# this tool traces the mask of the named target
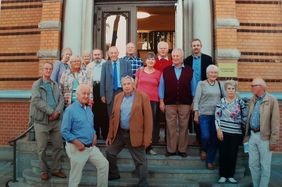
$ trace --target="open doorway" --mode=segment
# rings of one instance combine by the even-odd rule
[[[137,39],[136,39],[138,55],[144,60],[146,54],[150,51],[157,53],[157,46],[158,42],[162,41],[166,41],[169,45],[169,49],[170,51],[174,48],[175,44],[175,6],[168,6],[166,7],[137,7]]]

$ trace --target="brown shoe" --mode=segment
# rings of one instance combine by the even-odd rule
[[[202,151],[201,150],[200,158],[202,161],[206,160],[206,152]]]
[[[65,173],[60,170],[61,171],[55,172],[53,172],[52,175],[53,176],[61,178],[66,178],[66,177]]]
[[[40,176],[41,178],[41,180],[43,180],[47,181],[49,178],[49,176],[47,172],[42,172]]]
[[[216,169],[215,168],[215,165],[211,163],[208,163],[207,165],[207,169],[212,170]]]

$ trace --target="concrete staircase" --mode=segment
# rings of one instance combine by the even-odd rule
[[[243,186],[245,187],[250,186],[251,181],[249,175],[246,176],[245,166],[246,162],[246,157],[241,150],[238,157],[238,161],[235,178],[239,180],[239,184],[235,185],[230,184],[220,185],[216,183],[218,176],[218,170],[207,170],[205,166],[205,162],[201,161],[198,155],[198,147],[189,147],[188,156],[186,159],[179,156],[164,157],[165,150],[165,146],[157,146],[153,148],[160,154],[156,155],[147,155],[148,165],[148,179],[150,187],[176,187],[221,186]],[[37,158],[32,157],[31,160],[25,159],[25,165],[28,161],[30,166],[23,168],[22,175],[24,183],[34,187],[67,187],[68,179],[63,179],[52,177],[47,182],[41,181],[40,176],[39,162]],[[133,161],[128,151],[125,148],[119,155],[118,163],[121,176],[120,180],[109,181],[109,186],[116,187],[123,187],[136,186],[138,180],[134,172],[135,170]],[[96,168],[89,163],[87,163],[84,169],[80,187],[88,187],[96,185]],[[63,169],[68,175],[70,168],[69,160],[65,154],[63,157]],[[103,153],[105,149],[105,146],[101,144],[98,146]]]

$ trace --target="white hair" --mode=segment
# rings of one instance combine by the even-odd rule
[[[91,90],[91,89],[89,85],[87,84],[79,84],[76,91],[76,95],[78,96],[79,95],[81,90],[83,87],[87,87],[89,90],[90,92]]]
[[[121,82],[122,84],[125,80],[129,79],[133,84],[134,82],[134,80],[131,76],[127,75],[121,78]]]
[[[254,82],[259,85],[263,87],[265,90],[267,87],[266,83],[262,78],[258,77],[256,78],[254,78],[252,82]]]
[[[206,70],[207,77],[209,73],[209,72],[213,71],[213,70],[217,72],[218,73],[219,72],[219,68],[215,65],[212,64],[208,66]]]
[[[180,53],[180,54],[183,58],[184,54],[184,53],[183,49],[179,48],[175,48],[174,50],[173,48],[172,54],[177,53],[177,52]]]
[[[159,42],[157,47],[158,47],[159,50],[160,48],[161,45],[165,45],[168,50],[169,46],[167,42],[161,41]]]

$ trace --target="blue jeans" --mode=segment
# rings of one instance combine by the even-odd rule
[[[201,151],[205,151],[207,153],[207,157],[206,162],[209,163],[213,164],[215,160],[217,149],[218,144],[217,135],[215,124],[215,116],[213,115],[200,115],[199,119],[201,139]]]

